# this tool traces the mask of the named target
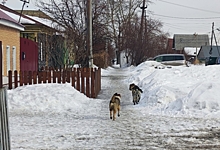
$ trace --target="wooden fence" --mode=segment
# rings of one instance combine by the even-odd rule
[[[71,68],[71,69],[59,71],[51,70],[47,70],[36,72],[35,70],[34,72],[30,71],[19,72],[19,76],[17,71],[14,71],[14,73],[11,71],[8,72],[8,88],[11,89],[15,88],[19,86],[48,83],[71,83],[72,86],[76,89],[82,93],[83,93],[88,97],[93,98],[97,97],[98,94],[101,89],[101,69],[93,68]]]

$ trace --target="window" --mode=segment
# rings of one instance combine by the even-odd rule
[[[156,58],[156,60],[157,62],[161,62],[162,60],[162,56],[160,56]]]
[[[2,75],[4,75],[4,48],[2,43]]]
[[[14,46],[12,47],[13,59],[13,70],[14,70],[18,69],[16,67],[16,47]]]
[[[161,61],[171,61],[180,60],[184,60],[183,56],[163,56],[163,60]]]
[[[175,60],[184,60],[184,57],[182,56],[175,56]]]
[[[7,73],[10,69],[10,46],[6,46],[6,52],[7,64],[6,62],[7,66]]]
[[[42,41],[40,44],[40,60],[43,61],[43,50]]]

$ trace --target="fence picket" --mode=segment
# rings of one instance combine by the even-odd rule
[[[81,73],[81,93],[85,93],[85,72],[84,74],[85,70],[84,69],[86,68],[82,68],[80,69]]]
[[[12,89],[12,71],[10,70],[8,71],[9,81],[8,79],[9,83],[9,89]]]
[[[9,84],[8,82],[9,89],[15,88],[19,86],[36,84],[47,83],[51,83],[51,78],[53,81],[53,83],[64,83],[68,82],[69,83],[77,90],[84,94],[88,97],[95,98],[98,94],[101,89],[101,71],[100,69],[92,68],[74,68],[70,70],[57,71],[51,70],[52,71],[47,70],[36,72],[35,70],[34,72],[30,71],[23,71],[25,72],[20,71],[19,77],[17,71],[14,71],[14,82],[12,82],[12,71],[7,72],[9,73],[8,78]],[[19,81],[21,83],[18,85]]]
[[[90,95],[91,93],[90,88],[91,90],[90,85],[90,68],[86,68],[86,73],[85,71],[86,77],[86,96],[88,97],[92,96]]]
[[[37,72],[35,70],[33,73],[33,84],[37,84]]]
[[[53,83],[56,83],[56,71],[54,70],[52,71],[53,79]]]
[[[20,81],[19,79],[20,83],[20,86],[23,86],[23,73],[24,72],[20,71]]]
[[[51,83],[51,71],[49,71],[51,70],[47,71],[47,77],[48,83]]]
[[[24,85],[27,85],[28,81],[26,80],[28,80],[27,71],[24,71]]]
[[[14,72],[14,87],[17,88],[18,86],[18,73],[16,69]]]
[[[57,72],[58,82],[59,83],[61,83],[61,71],[57,71],[56,74]]]
[[[29,71],[28,75],[29,85],[32,85],[32,79],[33,79],[32,75],[32,71]]]
[[[76,88],[75,83],[75,70],[76,72],[75,67],[73,71],[71,71],[72,86],[74,86],[72,87]]]
[[[95,91],[95,75],[94,68],[91,68],[91,97],[94,98],[96,97],[95,94],[96,96]]]
[[[40,72],[42,71],[38,72],[38,84],[41,84],[42,82],[42,72]]]
[[[76,88],[79,92],[80,90],[80,68],[77,68],[76,71],[77,71],[76,74],[76,86],[77,84]]]

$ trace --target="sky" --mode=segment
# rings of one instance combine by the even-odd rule
[[[148,10],[147,8],[149,17],[153,17],[158,19],[162,21],[164,24],[164,31],[172,33],[171,34],[171,35],[180,33],[181,34],[195,34],[193,33],[202,34],[207,34],[211,35],[212,28],[212,24],[214,21],[214,25],[215,29],[220,27],[220,11],[218,7],[220,5],[220,1],[218,0],[211,0],[213,1],[207,0],[161,0],[153,0],[153,4],[149,5]],[[219,31],[215,30],[216,37],[218,34],[219,36]],[[149,12],[152,11],[152,13]]]
[[[12,90],[8,90],[8,103],[11,149],[16,150],[26,150],[49,149],[64,150],[95,149],[97,150],[110,149],[187,149],[201,148],[212,149],[219,149],[220,141],[218,137],[220,125],[220,104],[219,97],[220,79],[219,81],[220,65],[204,66],[206,65],[177,66],[167,67],[153,61],[146,61],[136,67],[132,66],[125,68],[120,68],[116,66],[101,69],[102,79],[101,90],[96,99],[89,98],[72,87],[69,83],[61,84],[53,83],[49,84],[27,85]],[[121,94],[121,104],[120,117],[116,117],[115,121],[110,120],[109,113],[109,102],[112,96],[116,92]],[[143,90],[139,104],[133,106],[131,91],[129,91],[129,84],[133,83]]]
[[[191,0],[151,0],[152,2],[147,8],[147,16],[161,21],[163,22],[163,31],[170,33],[170,38],[172,38],[174,34],[195,34],[193,33],[202,34],[208,34],[211,38],[212,28],[212,23],[214,22],[215,33],[218,41],[220,40],[220,32],[215,29],[220,28],[220,12],[219,8],[220,2],[219,0]],[[14,9],[21,9],[23,2],[19,0],[7,0],[6,5],[7,6]],[[39,9],[35,5],[36,1],[30,0],[30,4],[26,4],[24,9]]]

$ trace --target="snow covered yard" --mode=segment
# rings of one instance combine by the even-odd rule
[[[68,84],[47,84],[26,86],[8,91],[9,109],[9,119],[11,138],[11,149],[16,150],[66,150],[93,149],[98,150],[111,149],[162,149],[220,149],[220,124],[219,119],[220,107],[219,94],[220,81],[218,76],[220,73],[220,66],[206,66],[176,67],[160,69],[155,69],[156,64],[152,62],[144,62],[138,66],[121,69],[115,69],[110,67],[102,71],[102,90],[96,99],[91,99],[80,93]],[[110,120],[108,106],[110,98],[116,92],[122,94],[121,116],[116,118],[116,121]],[[135,83],[144,91],[139,105],[133,105],[132,100],[131,93],[128,89],[129,83]]]

